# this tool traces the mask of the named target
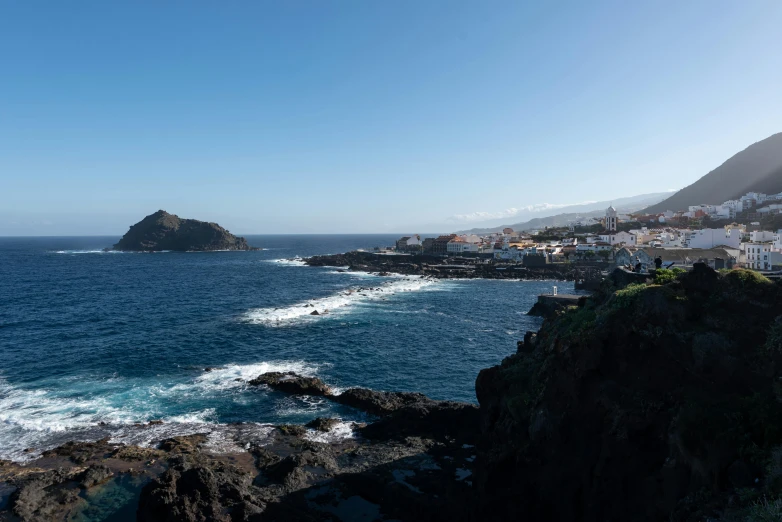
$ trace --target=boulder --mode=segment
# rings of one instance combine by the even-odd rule
[[[347,405],[374,415],[382,416],[387,415],[406,405],[422,402],[434,402],[421,393],[403,392],[392,392],[378,391],[362,388],[350,388],[339,395],[331,398],[341,404]]]
[[[266,505],[259,498],[259,492],[251,483],[251,476],[224,462],[212,461],[189,455],[181,455],[169,460],[170,468],[142,489],[137,512],[137,521],[142,522],[199,522],[203,521],[230,522],[237,520],[247,520],[250,516],[260,514]]]
[[[438,440],[455,440],[461,443],[473,443],[479,432],[479,410],[476,405],[447,401],[436,401],[428,400],[403,406],[397,409],[375,422],[359,430],[364,437],[371,439],[381,439],[402,438],[411,436],[432,438]]]
[[[85,470],[81,476],[79,486],[84,489],[87,489],[105,482],[113,476],[113,472],[109,468],[104,465],[92,465]]]
[[[334,428],[339,422],[339,419],[333,418],[328,418],[318,417],[307,423],[306,427],[319,431],[323,432],[327,432]]]
[[[267,372],[250,381],[249,384],[254,386],[265,385],[273,389],[293,394],[320,396],[326,396],[331,395],[331,390],[323,381],[317,378],[301,376],[293,372]]]
[[[285,435],[297,437],[300,437],[306,434],[306,430],[303,426],[290,424],[283,425],[277,426],[278,430]]]

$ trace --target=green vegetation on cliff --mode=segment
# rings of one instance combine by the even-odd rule
[[[480,448],[476,481],[481,504],[497,513],[497,519],[576,520],[762,520],[782,503],[782,286],[756,273],[743,270],[717,272],[699,264],[692,272],[658,271],[651,283],[623,286],[622,277],[607,279],[602,289],[580,306],[570,307],[547,319],[536,336],[528,336],[517,354],[505,359],[500,366],[482,371],[475,383],[483,419],[483,442]]]

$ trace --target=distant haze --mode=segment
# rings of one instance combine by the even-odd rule
[[[294,2],[88,2],[80,7],[70,2],[5,2],[0,19],[0,235],[122,235],[132,223],[161,208],[184,217],[216,222],[235,233],[397,233],[448,231],[481,226],[487,222],[517,222],[570,205],[684,188],[751,144],[782,130],[780,50],[782,45],[782,1],[558,2],[403,0],[388,2],[303,0]]]

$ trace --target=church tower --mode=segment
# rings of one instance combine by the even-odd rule
[[[607,231],[615,232],[617,229],[617,212],[615,208],[611,205],[606,211],[605,223],[605,227]]]

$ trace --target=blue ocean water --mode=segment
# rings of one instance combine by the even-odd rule
[[[121,442],[148,443],[173,434],[210,432],[216,447],[268,433],[268,423],[305,422],[317,416],[335,415],[349,421],[359,414],[321,399],[293,397],[243,383],[268,370],[291,370],[317,376],[338,389],[355,386],[386,390],[420,391],[434,398],[475,402],[474,381],[480,369],[492,366],[512,352],[526,330],[538,328],[540,320],[525,315],[538,295],[556,284],[563,292],[572,291],[572,283],[477,280],[431,281],[416,277],[383,277],[303,266],[292,258],[391,244],[396,236],[248,236],[250,244],[266,249],[258,252],[164,253],[103,253],[117,237],[0,238],[0,458],[23,459],[69,439],[87,440],[107,436]],[[162,425],[140,426],[150,420],[164,420]],[[312,317],[312,310],[329,313]]]

